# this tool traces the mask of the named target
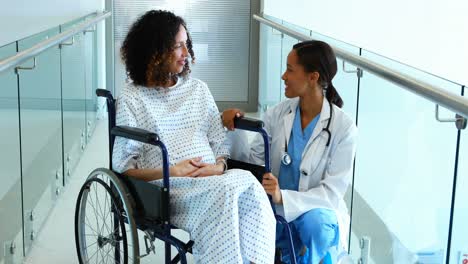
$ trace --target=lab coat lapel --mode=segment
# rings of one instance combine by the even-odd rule
[[[287,145],[289,142],[290,137],[294,120],[296,111],[296,108],[298,104],[298,98],[296,98],[291,100],[291,104],[289,104],[289,109],[286,113],[283,120],[283,132],[285,136],[286,142]]]
[[[309,175],[313,174],[324,155],[326,142],[328,136],[326,132],[322,132],[326,126],[330,117],[330,106],[328,100],[324,98],[321,111],[320,117],[306,146],[302,154],[302,161],[307,159],[310,163],[312,171],[309,172]]]

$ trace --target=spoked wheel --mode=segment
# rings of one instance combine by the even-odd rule
[[[137,230],[133,216],[133,209],[127,188],[125,186],[115,173],[107,169],[96,169],[91,173],[79,192],[75,214],[75,239],[77,252],[80,263],[139,264],[139,247],[137,234]]]

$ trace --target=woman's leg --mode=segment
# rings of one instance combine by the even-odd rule
[[[174,225],[189,232],[194,243],[193,254],[196,263],[233,263],[237,264],[247,260],[257,263],[272,263],[274,256],[274,232],[275,220],[267,197],[262,187],[255,178],[248,172],[240,170],[229,170],[225,175],[200,178],[177,178],[171,179],[171,220]]]
[[[320,209],[314,209],[305,213],[291,223],[293,227],[299,235],[301,241],[308,251],[305,255],[308,258],[301,260],[302,263],[315,264],[319,263],[327,253],[330,247],[337,245],[339,240],[339,232],[336,214],[331,210],[318,208]]]
[[[239,234],[242,254],[245,259],[257,264],[266,263],[270,264],[274,262],[275,246],[275,229],[276,223],[270,203],[266,194],[263,188],[256,178],[249,172],[238,170],[234,170],[238,172],[236,176],[244,183],[250,186],[239,195],[238,205],[239,211]]]
[[[177,178],[171,179],[171,191],[170,195],[171,203],[171,223],[180,228],[190,233],[190,237],[194,241],[193,252],[195,263],[242,263],[242,255],[240,250],[239,235],[239,219],[237,205],[237,198],[234,194],[236,190],[231,187],[229,175],[216,176],[199,178]],[[238,188],[242,188],[241,184]]]

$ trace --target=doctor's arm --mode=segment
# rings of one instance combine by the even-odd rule
[[[262,186],[263,186],[267,194],[271,195],[273,203],[276,204],[282,204],[283,202],[282,200],[282,196],[277,177],[275,176],[271,173],[265,173],[263,176]]]
[[[357,133],[357,129],[352,123],[347,129],[343,130],[341,138],[337,138],[337,142],[327,158],[324,173],[321,180],[317,186],[303,192],[285,190],[281,190],[282,199],[286,220],[291,221],[308,211],[315,208],[319,208],[338,209],[340,204],[344,197],[352,177],[352,171],[356,148]]]

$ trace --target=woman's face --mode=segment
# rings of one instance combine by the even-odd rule
[[[287,67],[285,72],[283,73],[282,78],[285,84],[285,97],[291,98],[304,95],[311,92],[311,85],[315,78],[316,73],[309,73],[305,72],[304,67],[300,65],[298,59],[298,55],[294,49],[288,54],[287,61]]]
[[[177,74],[182,72],[186,63],[187,63],[187,58],[189,54],[187,46],[187,39],[188,39],[186,30],[185,30],[184,26],[181,25],[177,34],[175,38],[175,43],[169,59],[169,72],[174,73],[172,74]]]

